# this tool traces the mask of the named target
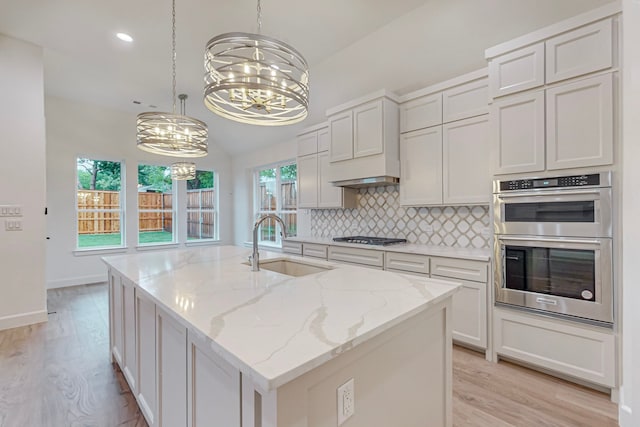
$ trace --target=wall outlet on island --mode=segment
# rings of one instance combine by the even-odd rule
[[[355,408],[354,379],[352,378],[337,389],[337,410],[338,426],[343,425],[355,412]]]

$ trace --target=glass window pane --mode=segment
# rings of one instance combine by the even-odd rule
[[[78,236],[77,243],[79,248],[93,248],[119,246],[123,246],[123,238],[121,230],[121,207],[120,202],[121,180],[121,162],[77,158],[77,224]]]
[[[187,181],[187,236],[188,240],[208,239],[217,239],[216,233],[215,210],[216,206],[215,173],[212,171],[203,171],[197,170],[195,179]]]
[[[168,243],[174,241],[173,213],[172,182],[169,167],[140,164],[138,168],[138,228],[139,234],[138,238],[139,244],[147,244]]]
[[[261,170],[259,173],[259,209],[262,211],[275,211],[277,207],[276,194],[276,169],[274,168]]]

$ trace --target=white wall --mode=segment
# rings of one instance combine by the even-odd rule
[[[623,273],[622,277],[623,299],[622,343],[623,347],[622,386],[620,408],[620,426],[625,427],[640,426],[640,367],[638,363],[640,356],[640,282],[640,224],[638,220],[640,213],[640,193],[637,188],[640,183],[640,169],[638,165],[640,158],[640,96],[640,55],[637,42],[640,38],[640,2],[636,0],[623,0],[623,161],[623,193],[622,200],[623,222]]]
[[[251,232],[254,221],[253,192],[253,173],[257,167],[263,166],[287,160],[295,159],[297,151],[296,141],[292,140],[272,146],[267,149],[253,151],[233,158],[234,218],[234,241],[236,245],[241,245],[245,242],[252,240]],[[310,229],[310,214],[308,210],[298,210],[298,235],[309,235]]]
[[[179,159],[144,152],[136,147],[136,115],[48,96],[45,101],[47,124],[47,202],[49,214],[47,218],[47,234],[50,238],[47,243],[46,281],[49,288],[67,286],[106,280],[106,269],[98,254],[73,254],[76,247],[76,221],[75,202],[76,180],[76,158],[80,156],[95,159],[125,161],[126,195],[125,199],[126,219],[125,223],[127,251],[133,253],[137,244],[137,163],[168,165]],[[223,243],[230,243],[232,239],[232,204],[231,163],[228,155],[211,145],[207,157],[194,159],[198,169],[214,169],[219,175],[220,238]],[[185,198],[178,195],[178,236],[186,237],[184,220]],[[186,189],[186,183],[181,181],[178,190],[184,196]]]
[[[47,320],[44,266],[45,260],[45,136],[42,49],[31,44],[0,35],[0,138],[2,150],[2,165],[0,169],[0,204],[22,205],[22,231],[5,232],[5,220],[0,221],[0,329],[14,327]]]

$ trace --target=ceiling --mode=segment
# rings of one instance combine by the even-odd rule
[[[419,27],[439,29],[443,23],[437,13],[463,15],[489,9],[486,19],[499,14],[506,25],[494,25],[479,18],[465,22],[456,29],[458,36],[449,37],[447,49],[442,49],[444,39],[437,37],[421,37],[420,44],[429,55],[430,67],[414,80],[401,79],[391,84],[385,84],[390,77],[381,72],[378,81],[369,80],[374,90],[381,80],[389,90],[404,91],[481,67],[484,48],[604,3],[610,0],[481,0],[327,0],[313,2],[294,0],[263,0],[263,34],[278,38],[292,45],[304,55],[310,65],[311,83],[310,118],[301,124],[276,128],[245,125],[219,118],[205,108],[202,102],[203,80],[203,52],[206,41],[218,34],[233,31],[257,32],[255,0],[176,0],[177,50],[177,92],[189,94],[185,112],[209,124],[210,143],[215,144],[231,155],[289,140],[302,128],[322,120],[324,111],[343,94],[350,96],[365,88],[354,73],[351,80],[341,79],[340,53],[344,64],[357,59],[348,50],[366,36],[377,32],[383,35],[385,26],[395,20],[411,23],[411,15],[419,12],[430,20]],[[148,105],[155,105],[159,111],[171,111],[171,0],[0,0],[0,32],[44,47],[45,94],[130,112],[134,127],[136,113],[152,110]],[[126,32],[134,38],[134,43],[125,43],[115,37],[116,32]],[[465,54],[471,49],[474,55]],[[459,54],[450,58],[451,52]]]

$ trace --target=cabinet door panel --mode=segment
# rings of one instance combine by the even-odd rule
[[[339,187],[335,187],[328,181],[330,164],[328,152],[323,152],[318,154],[317,158],[318,162],[318,174],[317,178],[318,182],[318,207],[327,208],[332,208],[330,207],[338,208],[342,207],[343,203],[342,197],[343,193],[343,189]]]
[[[452,88],[443,92],[443,98],[442,105],[443,109],[442,118],[443,123],[454,121],[489,113],[489,107],[488,78],[484,78]]]
[[[466,281],[461,281],[462,286],[458,292],[453,296],[452,307],[452,327],[453,339],[462,342],[484,349],[487,349],[487,296],[486,298],[487,287],[486,283],[482,283]],[[446,277],[434,276],[433,278],[449,279]]]
[[[400,135],[400,144],[401,174],[400,183],[400,204],[405,206],[438,204],[442,204],[442,126],[437,126]]]
[[[353,110],[354,131],[353,157],[356,158],[383,153],[383,105],[382,100],[377,100],[358,107]]]
[[[124,366],[123,373],[130,386],[132,392],[135,397],[137,390],[137,386],[136,382],[137,376],[136,342],[135,313],[135,291],[133,283],[123,278],[123,294],[124,308],[123,317],[124,321],[123,325],[124,341]]]
[[[329,129],[325,127],[317,131],[317,151],[320,152],[327,151],[329,150],[330,140]]]
[[[123,292],[122,280],[120,276],[116,275],[112,275],[111,278],[112,305],[113,337],[113,344],[112,353],[115,360],[122,370],[124,367],[123,359],[124,353],[124,341],[123,326],[124,320],[123,316],[124,311]]]
[[[613,65],[612,50],[612,22],[610,18],[546,40],[546,82],[551,83],[608,68]]]
[[[406,102],[400,105],[400,132],[404,133],[437,125],[442,124],[442,93],[436,93],[438,94],[425,96]]]
[[[547,90],[547,168],[551,170],[556,169],[605,165],[613,163],[613,91],[612,74],[606,74]]]
[[[303,156],[316,153],[318,149],[318,142],[317,133],[316,131],[301,135],[297,136],[297,146],[298,150],[297,155],[299,156]]]
[[[329,118],[329,122],[330,146],[329,150],[330,156],[330,161],[333,162],[344,160],[348,160],[353,158],[353,134],[352,111],[348,111],[333,116]]]
[[[491,187],[490,148],[488,116],[483,116],[459,121],[443,125],[443,203],[448,204],[489,204],[491,197]]]
[[[136,292],[136,328],[137,342],[138,364],[137,368],[138,374],[138,390],[137,399],[142,412],[150,426],[154,426],[156,422],[156,355],[155,305],[152,302]]]
[[[158,395],[158,427],[173,427],[187,425],[187,329],[158,308],[156,320],[157,338],[157,365]]]
[[[490,91],[493,98],[541,86],[544,84],[544,41],[536,44],[499,56],[490,60],[489,67]]]
[[[545,115],[544,94],[543,90],[498,100],[491,105],[490,122],[492,139],[495,143],[493,150],[495,170],[495,174],[509,174],[513,173],[543,171],[545,167]]]
[[[318,206],[318,157],[317,153],[312,155],[297,157],[298,200],[298,207],[303,208],[314,208]]]

